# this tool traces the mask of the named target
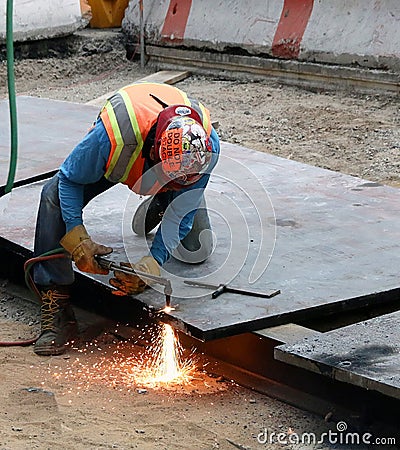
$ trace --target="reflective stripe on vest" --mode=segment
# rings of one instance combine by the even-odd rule
[[[112,181],[117,181],[124,182],[127,178],[132,167],[135,161],[139,156],[143,146],[143,140],[132,105],[128,95],[122,90],[112,97],[105,107],[108,115],[115,139],[116,145],[110,155],[111,159],[108,164],[108,168],[105,175],[107,179],[112,174]]]
[[[211,124],[209,112],[203,105],[196,100],[188,97],[184,92],[174,87],[157,83],[142,82],[122,89],[112,96],[106,104],[100,114],[111,143],[111,149],[104,176],[112,182],[120,182],[128,184],[131,188],[142,175],[144,160],[140,157],[145,139],[151,127],[155,122],[162,107],[149,95],[154,90],[154,95],[171,104],[185,104],[192,107],[198,112],[208,135],[211,135]],[[145,85],[143,97],[142,91],[137,93],[138,99],[134,98],[135,91],[130,97],[130,89],[134,91],[136,87]],[[135,108],[135,100],[139,102]],[[162,98],[164,91],[166,99]]]

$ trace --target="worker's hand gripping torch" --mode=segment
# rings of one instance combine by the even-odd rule
[[[100,256],[96,256],[96,259],[100,266],[105,269],[110,270],[116,272],[120,272],[127,275],[139,277],[145,284],[150,284],[155,283],[164,286],[165,304],[165,311],[168,312],[171,310],[171,304],[172,286],[170,280],[166,278],[157,275],[151,274],[147,272],[141,271],[131,266],[127,265],[118,264],[104,257]],[[144,291],[144,288],[138,291],[139,292]]]

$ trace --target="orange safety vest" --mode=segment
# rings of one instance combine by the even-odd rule
[[[204,128],[210,137],[211,131],[210,112],[198,101],[188,97],[186,93],[175,87],[165,84],[146,82],[138,82],[121,89],[108,100],[100,113],[100,117],[104,125],[111,144],[111,149],[106,166],[105,178],[115,183],[120,182],[127,185],[137,193],[145,195],[154,195],[160,188],[157,182],[148,192],[142,192],[140,180],[143,174],[145,160],[141,152],[148,133],[157,120],[159,114],[164,108],[150,94],[154,95],[168,105],[187,105],[194,109],[200,116]]]

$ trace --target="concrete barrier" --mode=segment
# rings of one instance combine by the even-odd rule
[[[359,66],[368,68],[391,69],[400,72],[400,1],[393,0],[255,0],[250,3],[237,0],[204,0],[197,2],[190,0],[166,0],[158,2],[144,1],[144,14],[146,43],[152,45],[189,47],[193,49],[206,49],[228,52],[306,61]],[[122,28],[129,36],[139,36],[139,7],[137,1],[131,0],[122,23]]]
[[[64,35],[70,34],[83,27],[87,24],[82,18],[79,0],[14,0],[13,22],[14,40],[20,41],[46,39]],[[1,13],[0,14],[0,42],[5,42],[6,38],[6,0],[0,0]]]

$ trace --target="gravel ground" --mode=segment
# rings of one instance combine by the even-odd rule
[[[2,373],[0,380],[3,401],[6,407],[0,415],[2,434],[0,448],[108,448],[173,449],[318,448],[340,448],[333,445],[261,444],[256,441],[256,435],[266,427],[275,432],[326,432],[328,425],[320,418],[229,383],[207,393],[200,391],[190,396],[152,392],[146,397],[101,385],[93,386],[82,396],[73,396],[74,382],[68,379],[55,381],[52,367],[58,364],[66,368],[66,359],[36,358],[29,347],[3,350]],[[192,76],[177,85],[202,100],[210,108],[213,120],[219,121],[219,133],[223,140],[261,151],[394,186],[400,186],[400,102],[398,97],[387,95],[359,95],[353,93],[314,91],[285,86],[269,81],[235,81]],[[118,33],[104,41],[101,37],[84,41],[77,52],[65,58],[57,51],[52,52],[53,58],[17,59],[15,69],[17,94],[85,103],[153,72],[151,68],[140,69],[137,61],[126,61],[125,52]],[[39,307],[24,300],[24,295],[3,279],[0,288],[0,321],[2,325],[2,340],[37,334],[39,327]],[[26,386],[39,386],[41,395],[34,400],[25,398],[20,391]],[[5,61],[0,63],[0,98],[7,97]],[[42,394],[48,391],[53,395]]]
[[[278,84],[269,80],[261,81],[233,81],[192,76],[177,85],[205,102],[211,111],[213,120],[219,121],[219,132],[222,139],[250,148],[386,184],[400,186],[400,97],[393,95],[359,95],[353,92],[312,91]],[[118,33],[109,33],[105,41],[100,38],[84,39],[74,55],[68,58],[30,59],[18,60],[15,68],[17,93],[21,94],[84,103],[116,89],[153,72],[148,66],[141,70],[137,61],[128,61],[125,57],[125,50]],[[5,61],[0,64],[0,97],[7,96]]]

